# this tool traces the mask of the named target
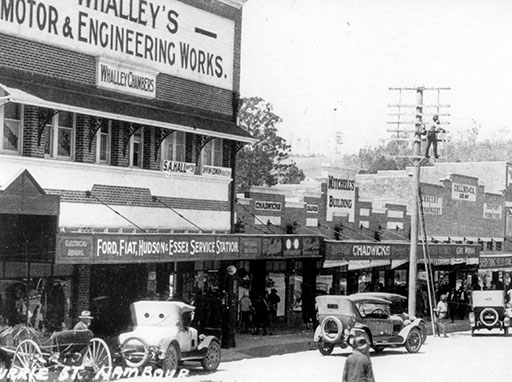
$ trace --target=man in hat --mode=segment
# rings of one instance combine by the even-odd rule
[[[354,339],[354,351],[347,358],[344,366],[342,382],[375,382],[371,361],[369,355],[369,349],[370,345],[365,337],[359,336]]]
[[[430,158],[429,154],[430,146],[433,146],[434,157],[437,159],[439,156],[437,150],[437,141],[438,143],[437,134],[440,132],[445,132],[447,131],[440,127],[440,123],[438,115],[434,115],[433,120],[428,129],[424,127],[422,131],[421,130],[421,135],[426,135],[427,141],[425,153],[425,158]]]
[[[79,316],[80,321],[74,326],[73,330],[89,330],[89,325],[90,327],[93,318],[91,315],[90,311],[85,310],[84,309]]]

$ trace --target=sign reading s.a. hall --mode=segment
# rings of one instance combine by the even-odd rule
[[[13,36],[43,43],[142,68],[147,68],[174,76],[230,90],[233,89],[234,21],[207,12],[175,0],[0,0],[0,32]]]
[[[327,183],[327,196],[326,217],[326,221],[333,221],[333,214],[344,214],[349,216],[349,222],[353,222],[355,214],[355,181],[351,179],[341,179],[329,175]]]

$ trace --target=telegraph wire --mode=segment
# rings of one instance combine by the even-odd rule
[[[169,206],[156,196],[152,196],[152,200],[155,202],[158,202],[162,205],[170,210],[189,223],[198,229],[203,232],[204,230],[193,222],[184,216],[173,208]]]

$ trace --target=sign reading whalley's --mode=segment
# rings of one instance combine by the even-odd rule
[[[143,68],[149,68],[171,75],[206,84],[231,90],[233,81],[234,21],[224,18],[174,0],[0,0],[0,32],[10,35],[51,45]],[[152,76],[142,76],[138,83],[140,87],[151,88]],[[109,74],[122,83],[122,77],[126,70],[117,68]]]

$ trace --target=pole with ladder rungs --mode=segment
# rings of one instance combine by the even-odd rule
[[[416,316],[417,285],[417,256],[419,224],[419,209],[421,208],[420,191],[420,171],[421,165],[426,163],[426,158],[421,152],[421,136],[425,134],[425,125],[423,119],[424,116],[447,115],[444,111],[449,105],[440,103],[440,94],[441,90],[449,90],[449,88],[403,87],[405,88],[390,88],[390,90],[399,90],[399,103],[388,105],[398,110],[389,115],[397,116],[397,120],[389,123],[396,124],[396,129],[389,131],[393,133],[392,139],[399,141],[412,141],[412,153],[407,156],[411,161],[413,166],[412,193],[411,191],[412,199],[409,204],[411,217],[410,232],[410,241],[408,287],[408,314],[411,316]],[[431,99],[425,100],[425,93],[432,91],[436,92],[437,98],[433,104]],[[404,97],[405,92],[412,97],[415,95],[415,99]],[[426,228],[423,227],[424,234],[426,235]],[[404,120],[404,116],[410,120]],[[408,125],[410,128],[403,128]],[[415,120],[411,121],[412,116]]]

